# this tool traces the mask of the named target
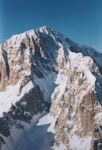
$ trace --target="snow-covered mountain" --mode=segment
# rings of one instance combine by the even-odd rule
[[[33,30],[28,31],[21,34],[15,35],[8,40],[4,43],[0,45],[0,149],[3,150],[29,150],[27,149],[34,150],[84,150],[102,150],[102,54],[98,52],[94,49],[87,46],[79,45],[63,35],[45,26],[40,28]]]

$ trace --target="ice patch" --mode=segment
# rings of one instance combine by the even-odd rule
[[[3,115],[3,112],[8,112],[12,105],[13,105],[22,98],[25,94],[26,93],[28,93],[31,88],[33,88],[34,85],[33,84],[31,81],[23,87],[23,88],[21,92],[19,96],[19,94],[20,84],[21,86],[21,81],[20,81],[14,86],[8,86],[6,90],[7,91],[1,91],[0,94],[0,117],[4,116]]]
[[[48,114],[46,115],[40,119],[37,125],[38,126],[49,124],[50,124],[49,129],[48,127],[47,131],[55,134],[54,125],[55,127],[55,121],[54,117],[50,114]]]
[[[91,137],[87,137],[82,139],[79,139],[79,138],[75,136],[71,138],[69,142],[69,145],[72,150],[90,150],[91,141]]]
[[[58,145],[60,146],[53,146],[52,149],[55,150],[66,150],[66,146],[63,144]]]

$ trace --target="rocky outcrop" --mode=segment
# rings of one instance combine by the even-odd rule
[[[92,73],[91,70],[95,71],[98,74],[100,74],[99,69],[91,58],[70,52],[69,55],[69,60],[66,64],[65,62],[63,67],[59,68],[59,75],[57,78],[56,84],[58,84],[53,94],[52,103],[50,111],[50,113],[55,119],[55,147],[54,149],[56,150],[56,144],[59,148],[61,144],[65,145],[65,146],[64,150],[80,150],[78,149],[84,150],[82,149],[89,150],[99,150],[99,148],[102,144],[101,139],[102,141],[101,133],[102,131],[101,126],[102,122],[97,120],[96,122],[95,117],[96,115],[98,119],[102,119],[98,114],[101,114],[100,111],[102,112],[101,104],[99,102],[96,92],[95,87],[96,83],[96,79]],[[77,146],[79,145],[74,143],[78,142],[77,143],[82,146]],[[90,139],[87,141],[88,137]],[[64,87],[60,87],[64,85]]]

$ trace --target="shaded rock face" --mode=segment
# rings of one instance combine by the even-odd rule
[[[50,104],[49,103],[44,101],[44,97],[43,94],[38,86],[35,87],[28,92],[28,93],[23,96],[19,102],[17,102],[15,106],[12,106],[10,111],[6,114],[4,115],[8,115],[9,113],[10,117],[11,117],[15,120],[18,120],[16,119],[28,122],[30,122],[30,119],[31,121],[33,115],[39,113],[37,112],[41,113],[44,110],[48,112]]]
[[[97,150],[101,149],[102,145],[102,78],[102,55],[91,48],[86,46],[81,46],[72,41],[61,34],[45,26],[41,28],[34,30],[28,31],[19,35],[16,35],[12,37],[4,43],[0,45],[0,95],[1,93],[0,102],[0,108],[2,111],[2,116],[0,116],[0,150],[13,150],[16,146],[11,148],[10,146],[13,141],[17,146],[16,140],[13,134],[17,132],[17,142],[28,133],[31,132],[26,126],[28,125],[30,127],[33,121],[33,125],[34,131],[38,132],[38,127],[37,129],[36,124],[39,118],[50,111],[50,113],[55,120],[55,140],[51,135],[50,145],[51,147],[53,143],[55,147],[62,144],[66,145],[65,146],[64,150],[83,150],[83,146],[85,150]],[[6,103],[10,97],[10,107],[8,107],[6,112],[1,109],[3,105],[2,104]],[[17,90],[10,92],[10,94],[7,93],[11,87],[16,87]],[[76,147],[77,145],[72,144],[75,140],[81,147]],[[9,148],[4,148],[3,145],[9,146]],[[8,97],[4,96],[3,93],[8,94]],[[33,120],[38,115],[38,119]],[[47,135],[44,130],[44,135]],[[17,150],[21,150],[19,147]],[[52,100],[50,104],[51,98]],[[48,127],[44,127],[44,129]]]
[[[12,132],[9,131],[15,126],[19,131],[19,129],[23,129],[25,127],[18,121],[22,121],[27,123],[30,124],[30,120],[31,122],[33,116],[39,113],[42,113],[43,111],[47,112],[49,111],[50,103],[44,101],[44,96],[39,87],[40,86],[37,86],[32,89],[20,99],[20,101],[16,103],[16,104],[12,106],[9,112],[5,113],[4,112],[4,117],[0,118],[0,135],[1,133],[0,139],[0,143],[1,143],[0,145],[4,144],[6,144],[6,140],[5,137],[8,137],[12,135]]]
[[[2,56],[5,62],[4,64],[1,60],[0,65],[0,83],[1,81],[0,88],[1,90],[5,89],[5,86],[6,82],[9,78],[9,74],[10,70],[8,62],[8,57],[6,51],[5,52],[2,48]]]
[[[15,42],[17,42],[15,38],[15,40],[14,43],[10,43],[9,39],[8,42],[3,45],[1,45],[1,50],[0,71],[0,89],[2,90],[6,88],[6,85],[13,85],[17,83],[20,79],[24,78],[25,74],[27,76],[32,75],[32,77],[34,73],[36,74],[38,78],[43,78],[46,71],[55,71],[55,70],[52,63],[56,62],[55,61],[55,56],[52,56],[55,54],[55,50],[59,49],[58,48],[58,46],[51,37],[43,37],[44,35],[39,32],[38,31],[39,35],[35,41],[34,37],[35,38],[33,34],[29,39],[27,33],[25,34],[22,40],[18,38],[17,40],[21,42],[16,46]]]

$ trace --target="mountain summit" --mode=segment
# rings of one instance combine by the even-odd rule
[[[98,52],[94,49],[87,46],[79,45],[63,35],[46,26],[33,30],[30,30],[20,34],[12,36],[12,37],[2,44],[0,46],[0,150],[29,150],[50,150],[101,150],[102,148],[102,54]]]

